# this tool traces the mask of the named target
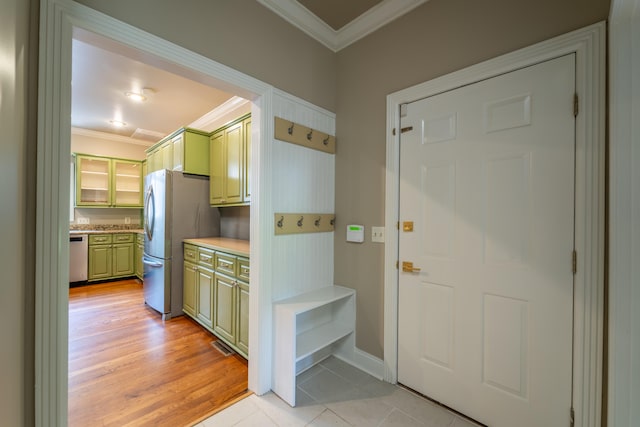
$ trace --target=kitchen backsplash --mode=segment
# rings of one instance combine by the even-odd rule
[[[233,238],[237,239],[248,240],[250,239],[250,206],[241,206],[239,207],[229,207],[219,208],[220,212],[220,225],[221,237]]]
[[[142,220],[142,209],[115,208],[75,208],[74,221],[69,222],[71,226],[83,226],[83,227],[78,229],[101,229],[97,226],[131,226],[131,228],[141,228]],[[90,226],[87,228],[84,226]]]
[[[75,211],[74,221],[70,222],[70,230],[121,230],[138,229],[142,228],[142,209],[122,209],[97,208],[85,209],[77,208]],[[220,208],[220,236],[209,236],[212,237],[223,237],[247,240],[250,240],[250,207],[246,206],[239,207],[228,207]]]

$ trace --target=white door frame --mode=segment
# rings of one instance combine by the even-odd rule
[[[272,194],[270,165],[272,154],[268,136],[273,134],[273,87],[240,72],[70,0],[40,0],[40,30],[37,180],[35,311],[35,417],[37,426],[62,426],[67,424],[68,342],[68,252],[70,166],[69,161],[71,126],[71,43],[74,29],[82,29],[114,40],[149,54],[175,70],[207,81],[252,101],[253,123],[259,124],[252,127],[252,175],[251,238],[252,290],[250,296],[249,388],[260,395],[271,389],[272,326],[271,315],[271,245],[272,201],[267,195]]]
[[[385,380],[397,383],[398,271],[395,264],[398,259],[399,183],[399,141],[400,117],[401,105],[570,53],[576,53],[576,87],[580,111],[576,119],[576,192],[575,245],[577,252],[577,272],[574,277],[573,404],[575,412],[575,425],[587,427],[600,425],[602,404],[604,263],[605,163],[605,46],[606,24],[602,22],[478,64],[464,69],[388,95],[387,100],[387,128],[385,221],[389,236],[385,246],[384,309],[384,352]],[[570,268],[571,254],[567,254],[567,268]]]

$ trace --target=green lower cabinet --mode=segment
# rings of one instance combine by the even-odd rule
[[[196,312],[196,317],[202,324],[210,329],[213,329],[214,304],[213,299],[213,286],[215,273],[211,270],[198,265],[196,275],[196,288],[197,292],[196,297],[197,301]]]
[[[244,357],[248,358],[249,338],[249,259],[204,247],[191,244],[184,245],[183,292],[183,312],[197,321]]]
[[[112,276],[116,277],[131,276],[135,274],[134,255],[134,244],[130,243],[128,244],[114,244],[112,248]]]
[[[217,335],[235,345],[235,306],[236,280],[224,275],[216,273],[214,285],[215,301],[215,308],[213,330]]]
[[[188,315],[192,317],[196,317],[197,295],[197,266],[191,262],[185,261],[183,265],[183,311]]]
[[[236,296],[237,302],[236,307],[237,311],[236,318],[236,345],[238,349],[248,355],[249,343],[249,285],[238,280],[237,292]]]
[[[88,281],[105,280],[124,277],[133,276],[135,271],[133,234],[118,234],[114,236],[105,234],[106,235],[90,235],[89,240],[89,262]],[[114,244],[112,241],[119,242]]]
[[[88,279],[89,281],[96,280],[104,280],[111,277],[112,266],[112,249],[111,245],[102,245],[98,246],[89,246],[89,266]]]
[[[144,254],[144,244],[136,244],[135,255],[135,274],[138,279],[143,280],[144,270],[143,256]]]

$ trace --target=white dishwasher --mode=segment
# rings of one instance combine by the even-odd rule
[[[69,283],[87,281],[88,275],[88,235],[84,234],[71,234],[69,240]]]

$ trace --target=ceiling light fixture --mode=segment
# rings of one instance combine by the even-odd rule
[[[130,92],[125,92],[125,96],[137,102],[143,102],[147,99],[145,95],[144,94],[143,95],[144,91],[143,89],[143,93]]]
[[[110,120],[110,122],[114,127],[121,128],[126,126],[126,123],[122,121],[118,120]]]

